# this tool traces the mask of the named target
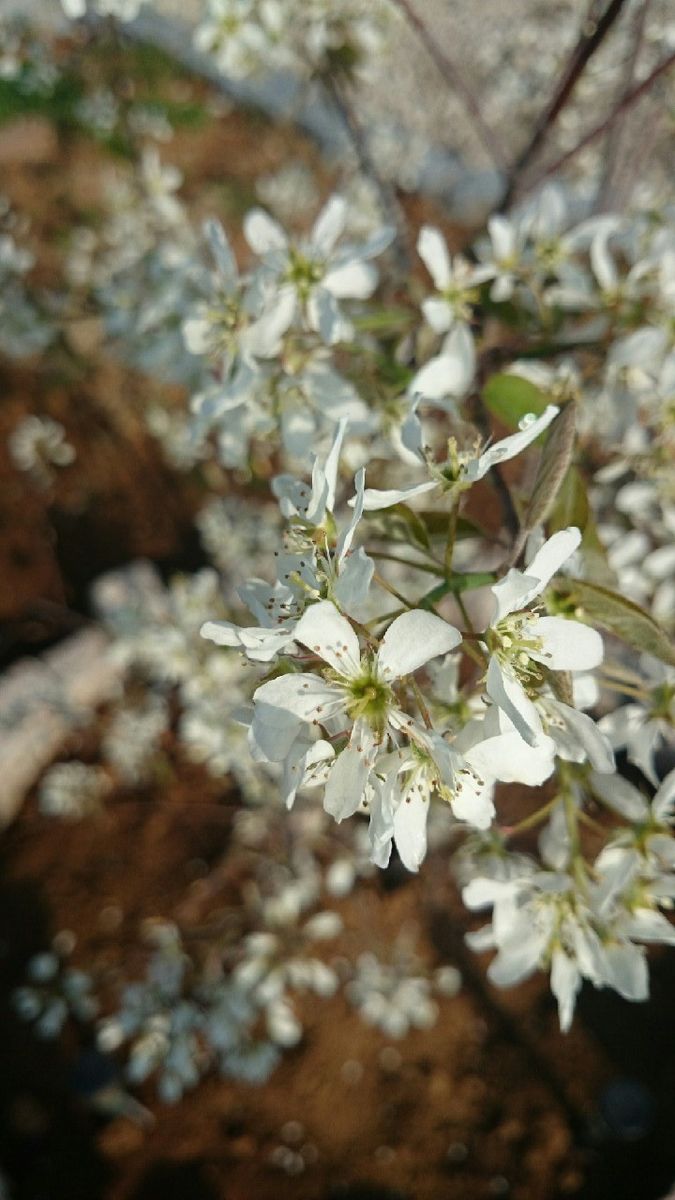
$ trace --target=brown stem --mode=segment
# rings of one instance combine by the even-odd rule
[[[355,152],[362,174],[374,185],[386,220],[392,225],[396,232],[395,249],[400,269],[406,272],[409,268],[409,259],[406,234],[406,220],[398,201],[393,186],[382,178],[371,154],[364,132],[344,87],[331,74],[322,78],[324,85],[341,119]]]
[[[652,86],[659,77],[675,66],[675,51],[664,58],[643,81],[630,90],[614,107],[606,118],[591,130],[573,147],[547,166],[527,187],[528,191],[537,187],[547,178],[558,173],[569,161],[610,128],[618,117],[649,91]]]
[[[603,168],[594,208],[594,212],[603,212],[609,204],[617,169],[617,163],[620,163],[624,128],[620,120],[608,131],[603,156]],[[651,0],[644,0],[633,21],[632,43],[615,101],[620,102],[627,95],[634,83],[636,66],[643,40],[644,30]]]
[[[440,48],[421,19],[408,0],[393,0],[425,48],[449,87],[459,96],[472,119],[478,136],[494,163],[502,170],[506,168],[506,161],[499,141],[492,129],[483,118],[478,102],[470,86],[448,54]]]
[[[501,209],[508,209],[513,202],[523,174],[544,141],[550,129],[568,102],[575,87],[590,59],[601,45],[625,4],[627,0],[611,0],[597,22],[587,22],[582,31],[561,76],[551,101],[540,117],[529,140],[511,168],[507,185],[501,205]]]

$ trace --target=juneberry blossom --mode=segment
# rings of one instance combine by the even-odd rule
[[[344,299],[368,299],[377,285],[378,275],[370,260],[385,250],[394,237],[394,230],[385,227],[360,244],[346,244],[338,249],[337,244],[345,228],[347,215],[347,204],[341,196],[334,195],[321,211],[308,238],[296,244],[290,241],[281,226],[260,208],[248,213],[243,225],[248,245],[260,258],[261,277],[266,288],[265,313],[259,320],[274,322],[288,328],[299,318],[305,327],[318,333],[322,340],[329,345],[348,340],[353,336],[352,326],[340,309],[338,301]]]
[[[560,617],[540,615],[531,608],[532,602],[543,593],[549,582],[581,543],[581,533],[575,526],[552,534],[523,571],[511,568],[505,577],[493,586],[494,606],[492,620],[482,639],[490,656],[486,679],[486,691],[491,700],[504,711],[524,740],[535,746],[545,731],[534,700],[546,681],[546,671],[587,671],[599,665],[603,656],[603,642],[597,631],[580,622]]]
[[[228,620],[205,622],[201,635],[220,645],[239,647],[253,661],[267,662],[293,644],[297,622],[307,604],[326,597],[348,613],[356,612],[366,598],[374,570],[373,561],[362,548],[352,549],[355,533],[362,514],[365,473],[362,468],[357,474],[354,510],[350,521],[338,535],[334,514],[340,453],[347,426],[345,421],[340,421],[328,455],[314,460],[311,485],[288,475],[275,477],[272,485],[283,515],[289,523],[284,538],[284,550],[276,553],[277,581],[273,586],[255,578],[239,589],[240,597],[260,623],[256,626],[241,627]]]
[[[430,226],[423,226],[418,237],[417,249],[433,280],[438,294],[425,299],[422,304],[422,310],[428,323],[435,332],[444,333],[457,323],[469,322],[473,306],[479,301],[481,284],[491,276],[491,268],[474,267],[464,256],[458,255],[453,259],[449,254],[446,242],[439,230]]]
[[[418,496],[438,491],[457,496],[487,475],[493,466],[511,459],[535,441],[557,416],[559,409],[552,404],[537,418],[532,414],[522,420],[519,431],[480,451],[476,447],[460,451],[454,439],[448,441],[448,459],[439,466],[430,462],[424,444],[422,427],[416,413],[417,404],[426,397],[420,397],[414,405],[403,432],[405,446],[426,464],[433,478],[408,488],[387,490],[365,489],[363,505],[365,511],[372,511],[390,507],[401,502],[405,503]]]
[[[570,1029],[577,995],[583,980],[587,979],[597,987],[610,986],[626,999],[637,1001],[647,999],[648,979],[644,949],[633,944],[627,935],[612,928],[600,912],[598,899],[590,889],[584,894],[570,873],[538,870],[532,860],[527,871],[507,881],[477,876],[463,890],[464,903],[474,911],[493,905],[492,924],[466,937],[476,952],[496,948],[497,952],[488,969],[488,976],[498,987],[512,987],[538,969],[550,970],[552,990],[557,1000],[561,1030]]]
[[[640,662],[642,677],[636,676],[635,682],[642,686],[648,684],[646,703],[630,702],[622,705],[600,718],[599,727],[616,749],[626,748],[628,757],[654,786],[658,786],[658,777],[655,770],[654,757],[660,748],[666,746],[672,747],[675,742],[675,669],[647,655],[643,655]]]
[[[254,713],[251,729],[251,743],[255,755],[262,760],[284,761],[304,727],[321,727],[348,739],[337,755],[326,782],[324,809],[340,821],[358,811],[379,751],[390,741],[406,740],[415,722],[403,711],[397,694],[400,680],[460,643],[461,633],[433,613],[415,609],[394,619],[375,653],[371,649],[363,654],[354,628],[329,600],[308,607],[295,628],[294,639],[322,660],[322,674],[307,672],[282,675],[261,685],[254,694]]]

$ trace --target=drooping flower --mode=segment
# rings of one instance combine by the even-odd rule
[[[581,543],[581,533],[575,526],[554,533],[541,548],[523,572],[513,568],[491,589],[494,596],[494,610],[490,628],[481,636],[490,655],[486,679],[486,692],[496,705],[502,708],[525,741],[535,746],[545,732],[534,699],[545,683],[543,668],[554,671],[586,671],[600,664],[603,656],[603,642],[597,631],[579,622],[560,617],[539,615],[529,607],[544,590],[551,579]]]

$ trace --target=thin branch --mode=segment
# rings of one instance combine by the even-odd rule
[[[409,268],[409,260],[406,235],[406,221],[393,187],[382,178],[371,154],[365,134],[345,90],[333,75],[328,75],[322,79],[326,90],[340,118],[356,154],[359,165],[363,174],[375,187],[385,219],[392,225],[396,232],[395,248],[399,267],[404,271]]]
[[[598,22],[590,22],[583,27],[577,42],[563,71],[551,101],[540,117],[528,142],[511,168],[506,189],[500,207],[506,210],[512,205],[523,174],[540,148],[552,126],[567,104],[576,85],[591,58],[601,45],[625,4],[627,0],[611,0]]]
[[[532,181],[528,184],[525,190],[530,191],[539,186],[544,180],[557,173],[575,156],[609,129],[620,115],[646,94],[658,78],[675,66],[675,51],[663,59],[644,80],[634,87],[611,111],[607,117],[591,130],[574,146],[550,164]]]
[[[421,19],[408,0],[391,0],[399,9],[424,46],[427,52],[448,85],[460,98],[473,121],[477,134],[486,150],[494,162],[501,170],[505,170],[507,165],[499,140],[482,115],[479,104],[470,86],[448,54],[440,48]]]
[[[617,170],[617,164],[620,164],[624,127],[620,120],[608,132],[603,158],[603,168],[594,208],[594,212],[602,212],[607,206]],[[620,102],[627,95],[634,83],[636,67],[643,41],[644,31],[651,0],[644,0],[634,17],[632,42],[620,86],[615,101]]]

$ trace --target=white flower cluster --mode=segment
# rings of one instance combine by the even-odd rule
[[[362,301],[373,295],[378,276],[370,260],[385,249],[393,237],[391,229],[380,230],[364,242],[339,244],[346,224],[347,208],[343,197],[333,196],[319,215],[308,238],[292,242],[278,223],[262,210],[249,212],[243,229],[250,248],[258,257],[258,267],[241,277],[222,227],[213,221],[206,228],[216,266],[208,300],[199,303],[183,326],[187,347],[193,355],[205,357],[217,379],[192,398],[192,434],[199,448],[210,434],[215,433],[220,461],[229,468],[246,465],[251,440],[263,440],[280,430],[282,444],[291,457],[302,461],[340,419],[348,419],[356,431],[373,429],[372,418],[353,386],[332,366],[332,347],[356,336],[340,302],[346,300]]]
[[[157,1072],[159,1096],[166,1102],[175,1102],[214,1065],[225,1076],[263,1083],[278,1063],[282,1051],[299,1043],[303,1031],[292,1001],[292,993],[310,992],[319,997],[331,997],[339,987],[337,973],[314,954],[314,946],[336,937],[343,927],[337,913],[319,910],[306,917],[308,908],[315,906],[321,881],[311,863],[302,865],[294,878],[280,883],[272,894],[262,898],[255,886],[244,895],[220,954],[220,965],[216,967],[213,958],[203,968],[188,952],[175,925],[164,922],[151,923],[146,932],[154,948],[144,980],[125,987],[118,1012],[99,1024],[98,1039],[101,1049],[111,1051],[129,1042],[128,1079],[136,1083]]]
[[[28,415],[13,430],[8,440],[9,452],[16,466],[27,473],[41,486],[48,486],[53,478],[52,466],[62,467],[71,464],[76,457],[74,448],[67,440],[65,429],[60,423],[50,418]]]
[[[331,69],[350,73],[360,67],[366,67],[381,45],[386,27],[387,10],[381,0],[374,0],[366,7],[353,0],[206,0],[204,15],[195,32],[195,44],[198,49],[212,56],[223,73],[235,78],[245,78],[254,74],[285,69],[306,75]]]
[[[145,0],[61,0],[64,13],[71,20],[79,19],[89,14],[93,14],[103,17],[113,17],[122,22],[134,20],[138,15]]]
[[[98,1011],[98,1003],[93,994],[93,981],[87,973],[77,969],[64,967],[61,955],[53,951],[47,951],[31,957],[27,967],[28,984],[15,989],[13,996],[14,1006],[19,1016],[33,1024],[38,1036],[49,1040],[58,1036],[69,1017],[88,1023],[94,1019]]]
[[[16,238],[26,232],[4,197],[0,195],[0,352],[11,358],[21,358],[34,355],[44,350],[54,336],[53,327],[44,311],[44,300],[30,293],[26,277],[35,263],[32,253],[21,246]]]
[[[49,768],[42,778],[38,789],[38,802],[40,810],[43,814],[69,820],[78,820],[96,813],[100,811],[105,797],[110,790],[111,780],[101,768],[74,761],[58,763]]]

